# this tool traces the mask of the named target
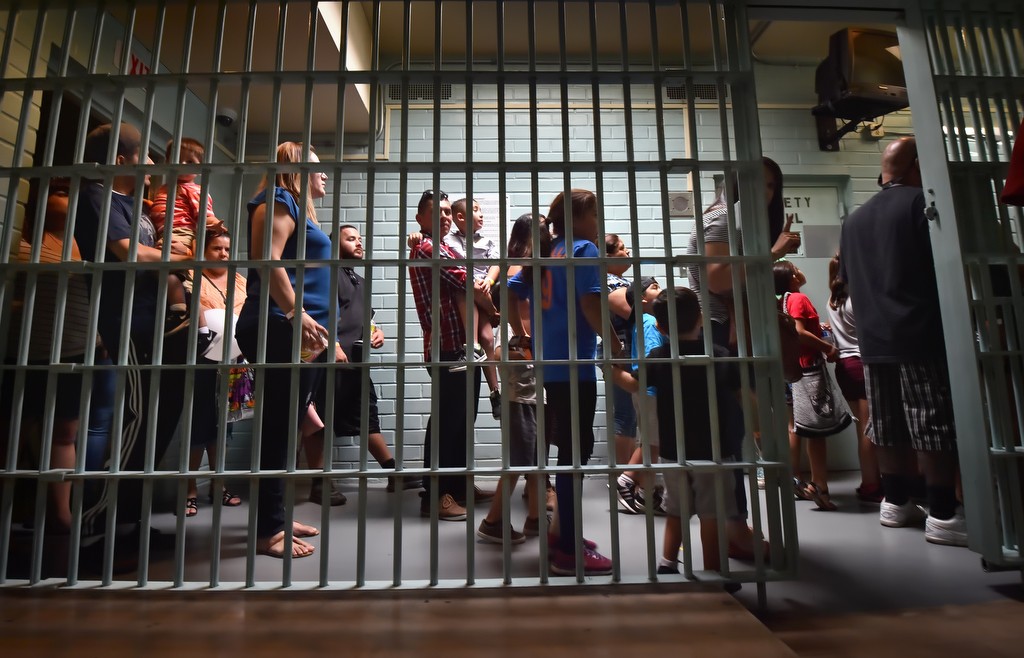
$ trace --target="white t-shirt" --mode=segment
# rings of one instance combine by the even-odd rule
[[[853,313],[852,300],[848,297],[838,310],[828,305],[829,320],[839,353],[839,358],[845,358],[860,355],[859,343],[857,338],[855,318]]]

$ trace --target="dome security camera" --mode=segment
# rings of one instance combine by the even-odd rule
[[[220,108],[217,113],[216,120],[218,124],[226,128],[230,127],[234,124],[238,117],[236,111],[230,108]]]

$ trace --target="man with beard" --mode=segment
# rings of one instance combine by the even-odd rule
[[[364,277],[355,272],[354,263],[347,263],[338,269],[338,294],[340,310],[338,324],[338,341],[353,364],[367,360],[364,348]],[[361,431],[363,368],[342,368],[335,370],[334,407],[334,436],[359,436]],[[367,374],[368,392],[368,451],[383,469],[395,469],[396,463],[381,432],[375,387]],[[355,226],[346,224],[339,228],[339,247],[341,261],[361,261],[364,255],[361,235]],[[324,463],[322,434],[318,433],[305,438],[304,443],[310,468],[322,470]],[[422,487],[420,477],[388,476],[387,492]],[[371,320],[369,336],[370,348],[381,349],[385,339],[383,330]],[[320,417],[326,419],[326,378],[318,390],[316,404]],[[319,485],[323,481],[317,478],[310,496],[313,501],[322,504],[323,493]],[[332,484],[330,497],[332,505],[343,504],[344,495]],[[371,308],[370,317],[375,313]]]

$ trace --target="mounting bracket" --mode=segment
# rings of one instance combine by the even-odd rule
[[[873,117],[862,117],[848,122],[837,129],[836,124],[837,118],[830,107],[826,105],[819,105],[812,109],[812,113],[815,117],[819,147],[820,151],[836,152],[840,150],[839,143],[843,136],[854,131],[860,123]]]

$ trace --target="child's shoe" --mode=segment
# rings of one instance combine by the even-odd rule
[[[491,406],[492,416],[495,420],[500,420],[501,416],[501,397],[499,389],[494,389],[489,396]]]
[[[187,329],[189,325],[189,318],[187,306],[183,303],[169,305],[165,319],[165,328],[164,335],[169,336],[173,335],[184,329]]]

